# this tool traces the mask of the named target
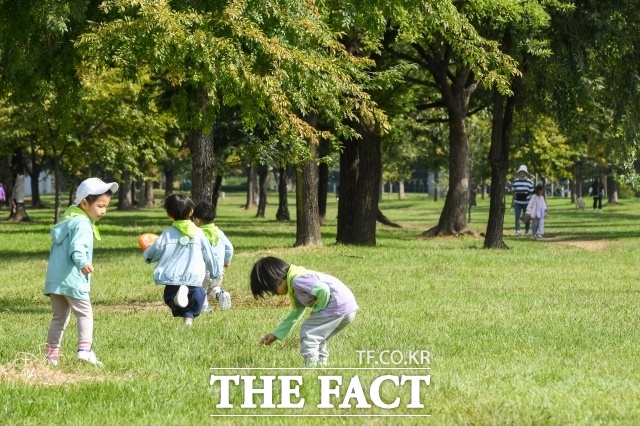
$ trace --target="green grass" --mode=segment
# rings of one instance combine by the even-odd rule
[[[94,348],[105,366],[99,369],[74,361],[77,330],[73,317],[62,344],[62,365],[54,375],[40,361],[52,310],[42,290],[50,243],[51,210],[29,210],[34,223],[0,225],[0,424],[156,424],[189,425],[222,422],[226,424],[553,424],[640,424],[640,368],[636,359],[640,347],[639,292],[640,201],[624,199],[619,207],[605,207],[603,214],[576,210],[564,199],[551,199],[546,241],[507,237],[508,251],[482,250],[482,240],[468,237],[421,240],[416,236],[437,222],[442,203],[411,193],[406,201],[384,200],[380,209],[403,229],[378,228],[378,246],[365,248],[335,245],[336,200],[329,197],[329,225],[322,228],[324,247],[294,249],[295,223],[276,223],[274,205],[267,206],[267,220],[258,220],[241,208],[245,194],[229,194],[220,204],[217,222],[233,242],[236,252],[223,287],[233,294],[233,310],[201,315],[188,330],[161,302],[162,287],[153,285],[152,266],[144,265],[136,237],[143,232],[159,232],[170,224],[160,207],[131,212],[110,211],[99,224],[103,239],[95,244],[92,301],[95,313]],[[209,385],[210,367],[300,367],[297,332],[271,347],[258,347],[259,339],[274,328],[288,311],[286,297],[254,302],[247,287],[251,263],[264,254],[281,256],[290,262],[340,277],[353,291],[361,308],[353,324],[329,343],[332,367],[360,368],[358,350],[430,351],[431,386],[422,386],[423,409],[407,409],[409,387],[382,386],[383,401],[402,396],[401,409],[319,409],[318,375],[343,375],[340,404],[354,371],[321,370],[293,372],[262,371],[255,375],[303,375],[302,395],[307,401],[304,410],[241,409],[242,393],[232,386],[233,410],[216,409],[220,389]],[[210,414],[430,414],[431,418],[209,418]],[[480,200],[469,225],[483,233],[488,214],[488,200]],[[380,371],[357,371],[365,387],[381,374],[403,375],[402,370]],[[513,233],[513,213],[507,213],[505,234]],[[34,354],[38,360],[22,364],[23,353]],[[24,382],[15,378],[30,371],[34,374]],[[226,375],[244,374],[230,369]]]

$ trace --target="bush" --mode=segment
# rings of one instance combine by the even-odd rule
[[[625,184],[620,184],[619,187],[618,197],[621,198],[634,198],[635,196],[635,192],[633,188],[629,185]]]

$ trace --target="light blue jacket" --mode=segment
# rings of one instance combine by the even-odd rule
[[[162,232],[153,245],[146,249],[143,255],[147,263],[158,262],[154,270],[154,279],[157,285],[183,285],[201,287],[205,276],[205,272],[209,271],[210,275],[216,277],[223,273],[219,269],[211,245],[199,228],[194,237],[190,238],[183,235],[178,229],[171,227]]]
[[[234,251],[233,247],[231,243],[224,233],[218,228],[217,233],[219,238],[217,243],[214,247],[213,245],[212,248],[214,255],[219,266],[220,274],[222,274],[224,267],[224,263],[228,263],[231,261]],[[211,276],[216,278],[219,276]]]
[[[50,256],[47,270],[44,291],[45,295],[54,294],[63,295],[82,300],[89,300],[91,274],[83,275],[80,270],[86,265],[92,263],[93,241],[94,236],[91,221],[85,216],[76,216],[58,223],[51,229],[50,233],[53,241],[50,252]]]

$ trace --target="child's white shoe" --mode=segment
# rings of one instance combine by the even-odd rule
[[[221,291],[216,295],[216,299],[218,300],[220,307],[221,310],[224,311],[229,310],[231,307],[231,297],[229,293],[221,289]]]
[[[88,350],[79,349],[77,352],[77,359],[80,360],[86,361],[90,363],[95,365],[102,366],[103,364],[98,360],[96,355],[94,351],[92,350],[86,351]]]
[[[208,295],[206,295],[205,298],[203,305],[202,312],[208,313],[214,311],[213,307],[211,306],[208,300]]]
[[[48,365],[56,367],[59,365],[59,361],[58,359],[54,359],[47,356],[45,359],[46,359],[47,366]]]
[[[177,293],[174,297],[174,304],[179,307],[181,308],[185,308],[188,304],[188,292],[189,290],[187,286],[183,285],[181,285]]]

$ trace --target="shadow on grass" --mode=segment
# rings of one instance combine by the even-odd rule
[[[11,261],[12,262],[28,260],[34,260],[49,259],[49,250],[41,250],[25,252],[21,251],[4,250],[0,250],[0,263]]]
[[[52,312],[49,300],[46,296],[42,295],[42,302],[34,303],[34,301],[20,298],[4,298],[0,299],[0,313],[21,314],[43,314]]]

